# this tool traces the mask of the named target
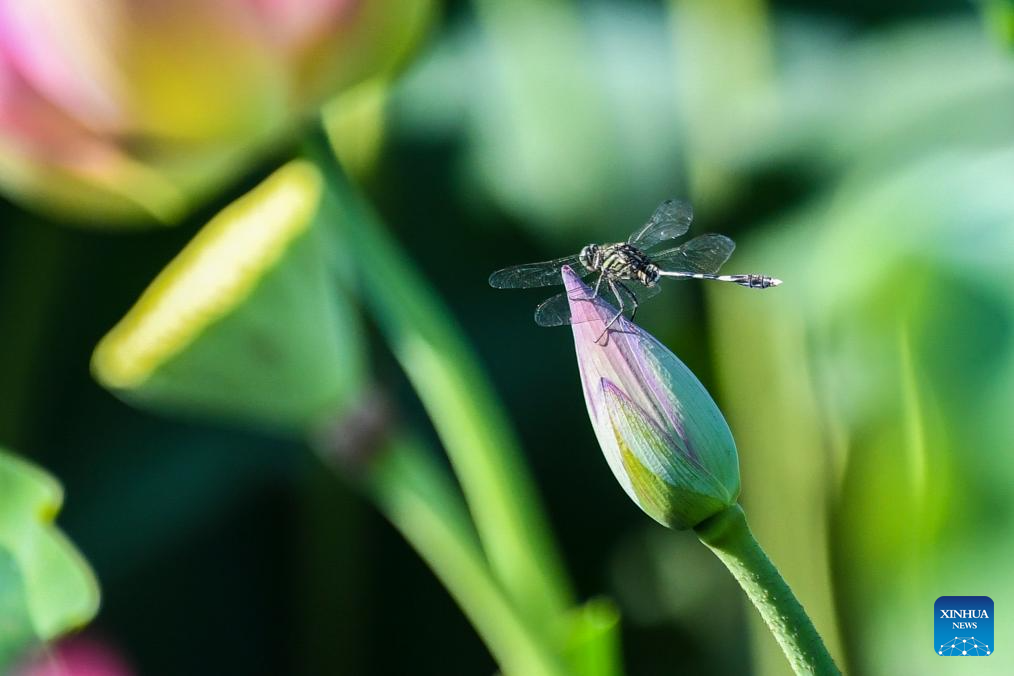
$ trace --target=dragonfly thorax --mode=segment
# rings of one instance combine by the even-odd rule
[[[580,254],[580,261],[589,271],[601,273],[612,279],[619,280],[635,280],[648,287],[654,286],[659,278],[659,269],[646,254],[636,247],[626,243],[614,243],[601,245],[591,244],[583,248]]]

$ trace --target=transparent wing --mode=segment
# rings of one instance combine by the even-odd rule
[[[627,242],[641,249],[646,250],[664,241],[684,235],[689,229],[693,216],[692,208],[688,203],[671,199],[661,203],[647,223],[640,229],[630,236]]]
[[[566,292],[562,292],[551,297],[538,306],[535,312],[535,320],[538,325],[547,327],[567,325],[572,323],[570,308],[570,302]],[[624,312],[629,316],[633,311],[635,306],[634,301],[639,304],[648,299],[658,294],[661,290],[661,286],[646,287],[636,282],[624,282],[621,287],[618,283],[616,288],[622,296]],[[621,305],[616,295],[608,283],[603,282],[593,302],[608,309],[610,316],[618,311]]]
[[[734,242],[726,236],[715,234],[704,234],[688,241],[679,246],[651,256],[652,262],[659,266],[661,270],[668,272],[688,272],[710,274],[715,274],[730,257],[735,247]]]
[[[498,288],[529,288],[559,285],[563,283],[560,270],[565,265],[571,266],[578,275],[583,276],[590,274],[579,261],[579,255],[570,256],[549,261],[512,266],[493,272],[488,280],[491,287]]]
[[[535,320],[538,325],[546,327],[569,325],[571,320],[568,297],[566,291],[550,297],[543,302],[536,308],[535,315]]]

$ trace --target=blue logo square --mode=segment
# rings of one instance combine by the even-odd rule
[[[990,656],[994,649],[994,602],[987,596],[942,596],[937,599],[934,606],[934,624],[935,652],[942,656]]]

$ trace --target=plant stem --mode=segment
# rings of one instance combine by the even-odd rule
[[[396,434],[387,440],[368,464],[363,478],[366,491],[380,510],[413,547],[433,571],[462,609],[505,673],[514,676],[560,676],[567,673],[550,646],[550,638],[532,628],[517,611],[492,576],[457,490],[422,446],[406,436]],[[327,448],[320,448],[321,455],[331,458]]]
[[[701,541],[711,549],[731,572],[758,610],[785,654],[796,674],[825,676],[841,673],[805,611],[775,567],[755,539],[749,528],[742,508],[737,504],[699,524],[695,530]]]
[[[12,219],[4,225],[7,232],[0,236],[0,309],[0,332],[4,336],[5,346],[0,355],[0,400],[5,404],[0,409],[0,427],[4,440],[14,448],[33,448],[39,444],[39,440],[29,438],[27,422],[35,413],[28,408],[42,399],[39,374],[45,370],[46,350],[54,330],[54,319],[61,316],[58,304],[68,276],[69,237],[56,226],[25,217]]]
[[[323,208],[333,210],[328,215],[361,283],[363,296],[432,421],[460,483],[493,572],[521,613],[545,631],[557,632],[573,598],[533,486],[502,408],[477,360],[446,307],[341,172],[323,130],[318,130],[306,151],[325,174],[330,193]]]

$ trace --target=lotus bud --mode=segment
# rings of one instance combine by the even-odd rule
[[[104,227],[176,221],[236,174],[249,171],[250,163],[289,139],[297,123],[329,98],[354,84],[386,74],[405,56],[427,25],[433,0],[174,0],[167,2],[144,0],[0,0],[0,189],[12,197],[77,222]]]
[[[645,331],[622,316],[603,334],[617,310],[599,298],[593,298],[593,291],[567,266],[562,272],[570,302],[571,320],[584,396],[594,431],[612,472],[630,498],[647,514],[664,526],[685,530],[737,503],[740,486],[737,450],[727,423],[703,385],[675,355]]]

